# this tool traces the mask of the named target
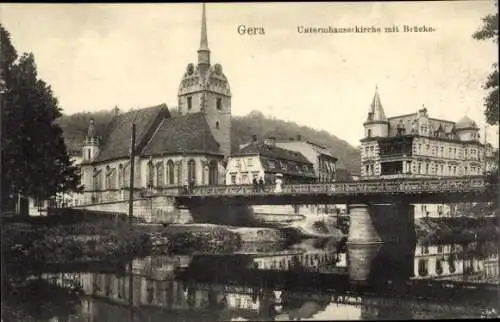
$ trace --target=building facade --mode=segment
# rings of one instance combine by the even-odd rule
[[[332,182],[336,181],[336,163],[338,159],[332,155],[332,154],[328,149],[324,147],[309,141],[302,141],[301,137],[297,137],[297,140],[279,141],[276,142],[276,146],[282,148],[300,153],[306,157],[313,165],[318,182]]]
[[[458,176],[481,175],[485,171],[484,160],[485,145],[480,143],[479,129],[475,122],[466,116],[457,122],[436,119],[429,116],[425,107],[414,113],[386,118],[378,91],[376,91],[371,104],[367,119],[364,124],[365,136],[361,141],[361,178],[366,179],[372,178],[411,177]]]
[[[372,179],[379,179],[429,177],[464,176],[482,175],[485,170],[485,145],[480,142],[479,129],[475,122],[466,116],[456,122],[431,118],[425,106],[414,113],[386,118],[378,90],[376,90],[366,120],[363,125],[365,134],[361,142],[361,180]],[[453,216],[459,209],[459,205],[445,204],[416,204],[415,209],[415,218],[428,217]]]
[[[197,64],[189,63],[183,76],[178,91],[178,106],[179,116],[172,117],[167,106],[163,104],[115,115],[107,128],[106,133],[96,133],[91,121],[87,136],[83,141],[81,169],[85,203],[91,203],[121,200],[127,197],[130,184],[130,139],[132,134],[131,123],[135,124],[136,129],[134,169],[134,188],[140,190],[149,189],[159,190],[182,186],[186,184],[205,185],[224,184],[225,174],[224,164],[228,158],[230,149],[231,95],[229,84],[220,64],[211,65],[206,22],[205,4],[203,4],[201,24],[201,37]]]
[[[276,175],[279,174],[283,175],[283,183],[309,183],[317,180],[313,164],[301,153],[279,147],[276,143],[275,138],[269,138],[259,143],[254,135],[251,143],[241,146],[239,151],[235,153],[229,158],[226,169],[226,184],[252,184],[254,178],[258,180],[262,178],[265,184],[273,184]]]

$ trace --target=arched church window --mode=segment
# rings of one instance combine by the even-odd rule
[[[107,167],[106,165],[105,182],[105,189],[110,189],[111,187],[111,170],[109,164]]]
[[[147,186],[148,188],[152,188],[153,186],[154,172],[153,163],[154,162],[150,161],[148,163],[148,175]]]
[[[216,128],[219,129],[219,121],[216,121]]]
[[[208,182],[209,180],[208,184],[211,185],[216,185],[218,182],[217,177],[218,179],[218,172],[217,163],[215,160],[211,160],[208,166]]]
[[[156,171],[157,185],[159,187],[164,186],[164,171],[165,171],[163,162],[158,162]]]
[[[196,181],[196,168],[195,161],[192,159],[188,161],[188,178],[189,182]]]
[[[174,179],[175,175],[174,171],[174,164],[172,160],[168,160],[167,165],[168,180],[168,184],[173,185],[174,183]]]
[[[123,188],[124,186],[125,181],[124,178],[125,175],[123,165],[121,164],[119,164],[118,171],[119,169],[118,178],[118,188]]]
[[[116,189],[116,170],[115,168],[111,168],[109,176],[109,189]]]

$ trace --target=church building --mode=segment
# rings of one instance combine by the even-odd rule
[[[181,186],[186,182],[193,182],[197,185],[209,185],[224,184],[225,176],[225,164],[230,153],[231,109],[231,93],[229,83],[220,64],[211,64],[208,42],[205,6],[203,3],[201,26],[201,35],[197,64],[189,63],[183,76],[178,91],[178,106],[179,116],[172,116],[165,104],[135,110],[115,115],[106,129],[106,133],[95,133],[93,122],[90,123],[87,136],[84,140],[82,151],[83,159],[81,165],[82,183],[85,187],[84,202],[90,203],[127,199],[130,174],[129,160],[131,140],[132,122],[136,125],[134,180],[134,186],[137,190],[152,189],[159,191]]]

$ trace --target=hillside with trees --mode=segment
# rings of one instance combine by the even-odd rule
[[[339,168],[344,168],[354,173],[359,173],[360,156],[359,150],[330,133],[326,131],[319,131],[307,126],[301,126],[294,122],[288,122],[266,116],[258,111],[254,111],[244,116],[233,116],[232,121],[232,150],[236,151],[240,144],[248,143],[252,139],[252,135],[257,135],[258,139],[262,140],[267,137],[273,136],[280,140],[293,138],[295,139],[300,135],[302,140],[307,140],[326,147],[339,159],[338,164]],[[114,115],[120,111],[116,109],[114,111],[108,110],[93,112],[85,112],[62,116],[58,121],[59,126],[63,129],[65,140],[69,150],[75,152],[79,152],[83,138],[86,134],[90,119],[93,118],[96,132],[99,136],[106,132],[106,127]],[[171,111],[172,116],[176,116],[176,110]]]

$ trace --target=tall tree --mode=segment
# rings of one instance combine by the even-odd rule
[[[2,97],[2,197],[17,194],[45,199],[63,191],[77,191],[81,190],[78,169],[71,163],[62,135],[62,131],[55,121],[61,115],[61,111],[50,87],[42,80],[38,78],[36,65],[33,54],[23,54],[17,61],[15,51],[10,41],[10,34],[0,24],[1,32],[2,54],[1,67],[5,88]],[[4,58],[3,52],[10,53],[10,57]]]
[[[493,125],[498,125],[499,119],[499,74],[498,65],[496,62],[493,66],[493,70],[488,77],[486,81],[483,85],[483,89],[488,91],[484,104],[485,106],[485,114],[488,124]],[[472,36],[474,39],[481,40],[492,40],[496,43],[498,43],[498,13],[492,15],[488,15],[483,18],[483,25],[481,29],[475,32]]]

